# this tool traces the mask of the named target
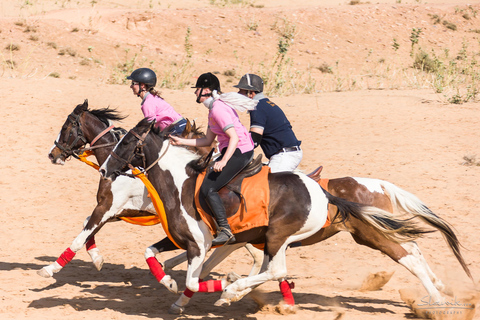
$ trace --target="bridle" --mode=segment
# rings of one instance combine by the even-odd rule
[[[93,146],[97,141],[112,129],[114,128],[114,124],[108,127],[97,135],[90,143],[90,147],[84,147],[88,142],[83,133],[80,126],[80,117],[83,112],[77,115],[73,111],[67,118],[72,125],[68,133],[67,145],[64,146],[56,141],[54,141],[55,146],[61,150],[61,155],[68,159],[71,155],[79,160],[79,155],[86,151],[87,151],[110,146],[114,146],[118,141],[110,143],[99,145]],[[76,136],[74,140],[68,145],[68,141],[74,129],[76,129]],[[80,140],[83,144],[79,147],[75,147]]]
[[[124,175],[130,177],[135,177],[142,173],[148,176],[148,171],[159,162],[160,159],[167,153],[170,143],[167,143],[164,153],[157,158],[153,163],[146,167],[146,159],[145,154],[143,148],[146,137],[151,130],[151,126],[147,131],[140,136],[139,134],[132,130],[129,131],[133,136],[137,138],[137,142],[135,147],[131,155],[126,160],[117,155],[114,150],[110,153],[113,158],[121,162],[123,165],[120,169],[114,172],[117,175]],[[142,158],[143,166],[138,174],[131,174],[121,171],[126,167],[130,168],[133,171],[135,168],[131,163],[136,156]]]

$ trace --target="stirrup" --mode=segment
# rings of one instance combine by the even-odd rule
[[[218,228],[217,236],[212,240],[212,246],[216,246],[223,245],[227,244],[231,242],[235,242],[236,240],[234,235],[231,231],[230,229],[219,227],[221,228]],[[221,237],[223,236],[228,239],[221,239],[221,240],[218,238],[223,238]]]

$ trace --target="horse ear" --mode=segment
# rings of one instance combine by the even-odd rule
[[[149,128],[151,130],[153,130],[155,128],[156,120],[157,119],[153,119],[150,123]]]
[[[185,131],[191,132],[192,128],[191,121],[190,123],[189,119],[186,119],[187,123],[186,124]]]

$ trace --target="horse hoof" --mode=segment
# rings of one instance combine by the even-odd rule
[[[103,266],[104,262],[103,256],[98,256],[93,262],[94,265],[98,271],[102,271],[101,270]]]
[[[169,314],[174,314],[178,315],[182,314],[185,310],[185,308],[177,305],[175,303],[171,305],[168,311]]]
[[[234,272],[230,272],[227,276],[226,281],[230,284],[242,278],[241,277],[241,276]]]
[[[170,275],[165,275],[161,281],[162,284],[171,292],[175,294],[178,294],[178,287],[176,281],[169,276]]]
[[[225,299],[220,299],[218,300],[213,304],[218,307],[225,306],[229,306],[231,304],[230,301],[231,300]]]
[[[37,274],[45,278],[49,278],[53,276],[53,274],[51,274],[45,267],[37,271]]]

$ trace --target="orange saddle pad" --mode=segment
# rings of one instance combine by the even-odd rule
[[[233,233],[237,233],[249,230],[258,227],[267,226],[269,221],[268,212],[268,207],[270,198],[270,194],[268,180],[269,167],[264,166],[259,173],[251,177],[244,178],[241,188],[241,192],[245,201],[241,200],[240,206],[235,214],[227,218]],[[205,177],[205,172],[198,176],[195,191],[195,204],[202,219],[207,225],[212,233],[215,234],[216,229],[213,217],[204,211],[200,204],[199,197],[199,193],[200,187]]]
[[[318,182],[323,189],[328,191],[328,185],[329,179],[320,179],[319,182]],[[325,228],[331,225],[331,219],[329,215],[330,214],[327,214],[327,218],[325,223],[323,227],[321,228]],[[328,207],[330,209],[331,204],[329,202]],[[330,211],[331,210],[327,211],[330,212]]]

